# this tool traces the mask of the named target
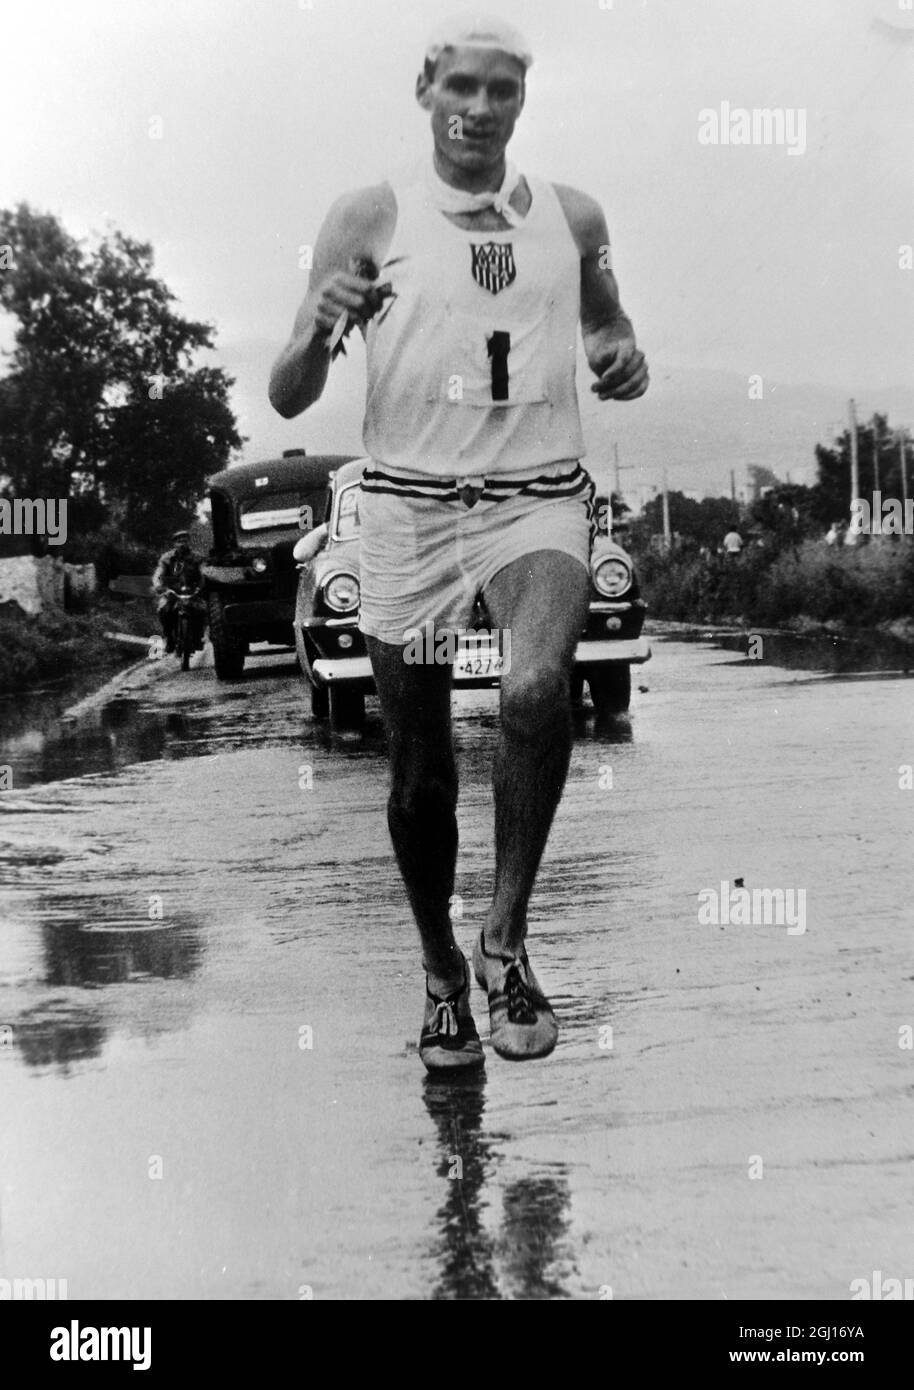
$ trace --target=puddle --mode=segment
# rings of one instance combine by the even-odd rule
[[[914,647],[882,633],[864,633],[851,637],[827,635],[802,635],[769,631],[732,633],[664,631],[661,626],[655,635],[683,642],[708,644],[728,652],[739,653],[744,660],[725,663],[729,665],[766,665],[831,675],[910,674],[914,669]]]

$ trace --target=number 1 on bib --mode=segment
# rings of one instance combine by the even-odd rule
[[[508,354],[510,350],[510,333],[495,330],[487,340],[487,350],[491,363],[491,385],[492,399],[498,401],[508,401],[509,395]]]

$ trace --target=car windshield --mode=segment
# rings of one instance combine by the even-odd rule
[[[313,524],[312,507],[308,504],[302,504],[298,492],[277,492],[241,501],[239,508],[239,523],[242,531],[248,532],[276,528],[298,527],[303,530],[310,530]]]
[[[341,490],[338,499],[336,513],[336,522],[334,532],[334,539],[341,541],[349,540],[357,536],[359,532],[359,518],[358,507],[360,488],[360,482],[357,481]]]

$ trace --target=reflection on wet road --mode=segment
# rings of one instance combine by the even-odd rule
[[[913,793],[899,788],[899,765],[912,762],[911,686],[902,678],[828,680],[682,642],[660,642],[640,678],[631,725],[599,733],[581,724],[569,781],[531,911],[531,956],[555,1003],[563,1034],[552,1059],[518,1067],[489,1054],[486,1078],[457,1084],[426,1080],[416,1054],[423,977],[384,824],[387,771],[376,713],[362,744],[335,745],[309,718],[294,667],[273,658],[236,686],[219,686],[209,668],[143,683],[76,723],[15,728],[0,756],[13,770],[13,789],[0,793],[0,1277],[68,1278],[70,1297],[467,1298],[847,1297],[849,1281],[876,1268],[905,1269],[907,1140],[902,1125],[911,1075],[897,1032],[910,1015],[908,891]],[[469,949],[491,886],[493,695],[459,695],[456,731],[461,771],[460,940]],[[776,926],[698,925],[698,892],[740,878],[748,885],[807,889],[807,931],[795,936]],[[474,1010],[486,1037],[485,998],[474,990]],[[763,1159],[764,1180],[749,1177],[752,1157]]]

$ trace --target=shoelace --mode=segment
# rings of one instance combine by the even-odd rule
[[[435,1031],[446,1037],[456,1037],[459,1029],[456,1013],[455,1002],[451,999],[443,999],[436,1004],[435,1015]]]
[[[537,1015],[532,1003],[529,987],[521,972],[520,963],[515,960],[506,966],[503,981],[503,989],[506,997],[508,1022],[518,1024],[532,1024],[537,1022]]]

